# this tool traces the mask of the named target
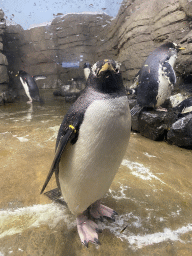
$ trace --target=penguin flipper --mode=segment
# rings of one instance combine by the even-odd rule
[[[37,76],[32,76],[35,81],[43,79],[46,79],[48,77],[41,75],[35,75]]]
[[[164,62],[162,66],[162,69],[165,75],[173,85],[176,83],[176,77],[175,72],[173,68],[168,62]]]
[[[61,136],[56,150],[54,159],[49,172],[43,186],[40,194],[42,194],[51,178],[60,160],[62,154],[68,142],[72,135],[72,134],[76,132],[75,128],[71,125],[70,124],[68,131],[64,134],[66,135]]]
[[[144,108],[142,107],[141,106],[137,104],[138,105],[136,105],[130,110],[131,116],[133,116],[138,113]]]

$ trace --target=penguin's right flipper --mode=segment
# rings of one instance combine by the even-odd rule
[[[70,125],[65,135],[61,136],[56,150],[54,159],[49,172],[46,179],[44,184],[43,186],[40,194],[42,194],[51,178],[54,172],[58,165],[62,154],[69,140],[76,131],[74,126]]]
[[[138,105],[136,105],[130,110],[131,116],[133,116],[138,113],[144,108],[142,107],[141,106],[137,104]]]

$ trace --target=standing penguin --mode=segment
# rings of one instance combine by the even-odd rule
[[[22,84],[26,94],[27,95],[29,99],[28,103],[31,103],[33,101],[37,101],[42,102],[42,100],[39,95],[39,90],[37,85],[35,81],[40,79],[44,79],[47,77],[43,76],[32,76],[30,75],[26,72],[22,70],[21,70],[15,75],[20,77],[20,80]]]
[[[83,66],[84,70],[84,75],[86,82],[88,78],[91,70],[91,65],[87,62],[83,64],[85,65]]]
[[[131,118],[128,101],[123,84],[121,74],[119,71],[120,65],[113,60],[105,60],[96,62],[93,66],[91,72],[87,81],[87,85],[83,92],[77,100],[71,107],[65,116],[58,133],[55,156],[49,173],[42,189],[41,193],[43,192],[55,170],[57,183],[61,190],[63,196],[71,212],[77,216],[77,228],[82,243],[87,247],[89,241],[98,244],[98,225],[89,218],[89,215],[96,219],[100,219],[104,216],[113,219],[116,212],[100,203],[100,200],[108,190],[120,165],[128,145],[130,135],[131,123]]]
[[[173,68],[176,61],[178,51],[184,49],[171,42],[167,42],[153,51],[148,57],[138,74],[137,102],[137,105],[131,109],[131,115],[133,116],[137,113],[141,111],[143,107],[151,107],[156,108],[160,107],[171,94],[173,86],[176,82],[176,77],[175,72]]]

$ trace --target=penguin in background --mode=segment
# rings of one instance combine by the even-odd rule
[[[18,76],[19,76],[21,83],[24,89],[27,96],[28,96],[29,100],[27,103],[32,103],[33,101],[37,101],[41,103],[43,103],[43,101],[40,97],[39,93],[39,89],[36,83],[37,80],[41,79],[45,79],[47,77],[43,76],[32,76],[30,75],[26,72],[22,70],[21,70],[15,75]]]
[[[145,107],[150,107],[155,108],[160,111],[165,111],[167,110],[160,107],[171,94],[172,89],[176,81],[176,77],[174,67],[176,60],[178,51],[186,48],[179,47],[177,44],[171,42],[167,42],[156,49],[149,55],[141,69],[138,74],[137,101],[137,105],[131,109],[131,115],[133,116],[141,111]]]
[[[87,62],[83,64],[85,65],[83,67],[84,71],[84,75],[86,82],[88,78],[91,71],[91,65]]]
[[[60,127],[57,138],[55,156],[51,167],[42,189],[42,194],[50,179],[54,171],[55,172],[57,184],[60,189],[64,199],[70,210],[76,217],[78,234],[82,243],[87,247],[89,241],[93,243],[99,244],[98,233],[101,231],[92,219],[100,219],[106,217],[114,220],[116,212],[112,209],[102,204],[100,200],[108,190],[120,165],[127,148],[129,140],[131,128],[131,118],[129,106],[120,70],[120,65],[113,60],[106,59],[97,62],[92,66],[86,87],[82,93],[66,114]]]

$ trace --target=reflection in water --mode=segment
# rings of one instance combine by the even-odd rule
[[[75,225],[75,218],[66,207],[53,203],[46,197],[39,194],[53,159],[57,133],[63,117],[70,105],[66,103],[63,98],[54,98],[51,91],[46,90],[41,92],[46,100],[44,106],[37,103],[29,105],[23,102],[8,105],[0,107],[0,160],[1,164],[0,171],[1,178],[0,191],[0,255],[22,255],[19,248],[28,255],[41,255],[39,251],[44,251],[46,256],[61,255],[72,248],[75,252],[70,255],[84,255],[84,247],[81,247]],[[110,255],[114,255],[114,247],[116,255],[153,255],[157,255],[159,248],[172,248],[175,253],[181,256],[180,249],[187,253],[187,248],[192,251],[192,200],[192,175],[191,171],[192,161],[192,151],[168,145],[164,142],[155,142],[142,137],[138,134],[132,133],[129,146],[121,166],[108,192],[103,199],[103,203],[117,209],[119,215],[114,223],[107,221],[97,223],[103,230],[104,235],[100,237],[102,245],[99,250],[102,255],[106,255],[106,250]],[[48,190],[55,188],[56,184],[53,178],[47,189]],[[89,252],[94,255],[95,246],[90,245]],[[171,255],[169,250],[158,255]]]
[[[30,106],[27,113],[26,117],[26,121],[29,121],[27,122],[31,121],[32,117],[33,109],[33,103],[30,103]]]

